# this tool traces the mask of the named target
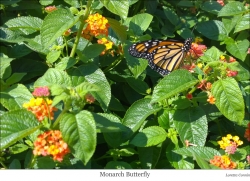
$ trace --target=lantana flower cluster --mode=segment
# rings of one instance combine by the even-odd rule
[[[227,152],[226,153],[230,154],[234,154],[238,146],[242,145],[243,143],[244,142],[240,140],[238,136],[233,136],[230,134],[229,133],[226,137],[222,137],[222,140],[218,141],[218,144],[221,146],[219,147],[223,149]]]
[[[57,108],[53,107],[52,104],[52,100],[46,97],[50,95],[49,90],[47,87],[38,87],[40,88],[36,88],[32,94],[38,98],[31,98],[31,100],[30,101],[23,104],[23,107],[30,111],[35,115],[39,122],[43,121],[45,118],[46,117],[53,121],[54,117],[54,112],[57,111]]]
[[[87,39],[89,39],[92,37],[90,36],[95,36],[95,37],[99,35],[103,35],[108,36],[108,30],[109,26],[108,21],[106,18],[101,15],[97,13],[95,14],[89,15],[89,16],[86,21],[88,23],[86,28],[82,31],[82,36]]]
[[[102,36],[102,38],[98,40],[97,39],[98,44],[102,44],[106,46],[105,50],[100,54],[103,55],[107,52],[112,48],[113,42],[108,40],[108,29],[110,25],[108,24],[108,20],[104,17],[101,15],[97,13],[94,14],[90,15],[89,16],[86,21],[87,23],[87,25],[85,29],[83,30],[81,35],[86,39],[91,40],[92,37],[94,37],[98,38],[98,36]],[[113,56],[112,52],[111,53]]]
[[[61,132],[58,130],[49,130],[51,131],[43,132],[45,133],[39,135],[34,143],[34,147],[33,154],[37,156],[43,155],[41,156],[46,156],[48,155],[53,157],[53,160],[61,162],[66,154],[70,152],[67,143],[64,142],[62,138]]]
[[[237,164],[230,159],[229,155],[235,153],[237,149],[237,147],[243,144],[243,141],[240,140],[238,136],[232,136],[231,134],[227,134],[226,137],[222,137],[222,140],[218,141],[218,143],[223,150],[225,150],[226,155],[220,156],[217,155],[212,159],[210,161],[211,164],[221,168],[224,169],[232,169],[236,168]]]
[[[214,156],[214,158],[210,160],[210,164],[214,165],[223,169],[232,169],[236,168],[237,164],[230,159],[227,155],[219,156],[215,155],[217,156]]]

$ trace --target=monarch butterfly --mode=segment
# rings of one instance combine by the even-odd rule
[[[166,40],[150,40],[137,43],[133,44],[128,50],[131,55],[138,58],[144,58],[148,60],[149,60],[149,66],[154,70],[160,74],[162,75],[166,75],[170,73],[174,70],[179,68],[183,61],[187,53],[191,48],[191,46],[193,39],[188,37],[185,41],[181,41],[172,39]]]

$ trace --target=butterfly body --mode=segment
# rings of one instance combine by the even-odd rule
[[[192,40],[192,38],[187,38],[184,42],[182,41],[170,39],[168,40],[151,40],[145,41],[138,43],[133,44],[129,49],[129,53],[133,56],[139,58],[143,58],[149,60],[149,65],[152,69],[156,71],[162,75],[166,75],[178,68],[179,68],[183,61],[187,53],[191,48]]]

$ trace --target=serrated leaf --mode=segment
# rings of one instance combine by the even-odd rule
[[[141,13],[143,14],[138,14],[132,17],[131,21],[130,22],[129,27],[134,33],[134,34],[138,35],[142,35],[143,32],[146,31],[150,24],[153,18],[153,16],[149,14],[145,13]]]
[[[245,110],[244,102],[242,94],[240,89],[236,80],[232,78],[227,78],[225,79],[221,79],[213,83],[212,90],[212,94],[215,98],[216,99],[215,104],[222,114],[227,118],[232,121],[240,123],[244,118]]]
[[[101,1],[106,8],[111,12],[115,14],[120,16],[121,18],[126,19],[128,14],[129,6],[129,1],[115,1],[105,0],[101,0]]]
[[[124,134],[124,140],[127,140],[132,134],[138,130],[146,118],[150,115],[160,110],[162,108],[156,104],[152,104],[150,103],[150,99],[146,98],[147,99],[142,99],[137,101],[130,106],[125,115],[122,122],[124,126],[126,126],[131,129],[130,130]]]
[[[154,169],[159,160],[161,153],[162,149],[162,145],[159,145],[155,147],[138,147],[139,160],[140,160],[142,167],[142,169]]]
[[[99,69],[96,65],[92,64],[87,64],[79,67],[78,68],[78,69],[83,77],[84,76],[87,81],[92,84],[95,84],[99,89],[99,91],[97,92],[91,92],[91,93],[95,98],[100,103],[103,110],[106,111],[110,102],[111,98],[111,89],[109,84],[104,74],[101,69]]]
[[[168,144],[166,152],[166,157],[167,155],[168,160],[175,169],[192,169],[194,168],[194,164],[192,158],[189,158],[191,157],[184,158],[184,156],[178,154],[172,151],[175,150],[174,145],[172,144]]]
[[[244,15],[241,17],[241,18],[237,23],[235,27],[234,33],[236,33],[246,29],[250,29],[250,24],[249,26],[250,19],[250,15],[249,13]]]
[[[245,40],[238,42],[231,43],[227,44],[226,48],[228,51],[229,52],[235,57],[240,59],[240,60],[244,61],[247,55],[247,50],[249,46],[249,42],[246,38]]]
[[[14,43],[20,43],[26,40],[28,40],[28,39],[22,36],[21,33],[22,32],[19,32],[13,31],[7,28],[1,27],[0,28],[0,40],[5,42]]]
[[[16,58],[20,58],[32,52],[33,51],[24,44],[14,44],[11,48],[9,52],[9,55],[11,55],[11,57]]]
[[[50,64],[51,64],[57,60],[58,60],[59,56],[60,58],[61,51],[51,51],[47,54],[46,58],[46,62]]]
[[[166,139],[167,135],[166,131],[162,128],[157,126],[152,126],[144,129],[140,132],[136,134],[134,138],[130,141],[130,144],[132,144],[138,147],[146,147],[153,146],[157,145],[161,143]]]
[[[96,128],[95,121],[91,113],[87,111],[84,110],[74,115],[74,114],[67,113],[62,116],[60,122],[60,128],[64,141],[74,150],[71,150],[73,155],[78,158],[86,165],[89,160],[90,160],[94,153],[96,145]]]
[[[65,86],[65,87],[72,86],[72,84],[71,80],[69,76],[65,71],[59,70],[52,68],[51,68],[47,70],[43,76],[38,79],[37,80],[34,84],[35,87],[43,86],[47,86],[50,87],[54,85],[58,85]]]
[[[20,110],[10,111],[5,113],[1,116],[0,129],[0,141],[1,139],[0,145],[0,149],[2,150],[14,144],[19,140],[20,140],[30,135],[39,129],[43,125],[39,125],[39,123],[34,114],[24,109]]]
[[[123,131],[127,130],[125,126],[121,124],[121,120],[117,117],[111,114],[99,113],[100,116],[107,119],[96,119],[97,129],[100,129],[103,133],[105,139],[108,145],[109,145],[114,148],[119,147],[122,142],[122,131]]]
[[[187,70],[176,70],[170,74],[169,75],[164,77],[155,87],[153,91],[152,98],[152,103],[154,102],[158,102],[164,99],[166,99],[178,94],[179,93],[193,86],[197,83],[198,83],[198,80],[191,75]]]
[[[214,157],[216,155],[220,156],[221,155],[220,152],[212,148],[208,147],[195,146],[191,146],[191,147],[182,148],[175,150],[172,151],[181,155],[185,155],[191,157],[198,156],[208,161]]]
[[[29,90],[23,85],[21,84],[17,84],[19,85],[14,85],[5,90],[0,93],[1,94],[0,99],[1,103],[6,109],[10,110],[14,110],[22,108],[22,107],[25,102],[29,102],[29,100],[33,97]]]
[[[65,57],[61,59],[60,62],[55,65],[55,68],[59,70],[66,70],[74,66],[77,62],[77,60],[75,58],[71,57]]]
[[[84,53],[86,57],[90,58],[94,58],[100,55],[105,49],[105,45],[101,44],[94,44],[90,45],[83,50],[83,54]]]
[[[244,12],[248,12],[247,11],[244,6],[242,2],[233,1],[233,2],[228,3],[224,6],[223,7],[218,14],[218,17],[225,16],[231,16],[246,13]]]
[[[48,14],[45,18],[41,28],[41,36],[42,44],[44,47],[48,47],[59,37],[66,31],[70,28],[75,24],[79,17],[74,17],[71,12],[67,9],[58,9]]]
[[[185,144],[185,140],[187,140],[191,143],[201,146],[205,144],[208,132],[208,128],[206,115],[204,111],[199,107],[190,107],[190,108],[182,110],[176,110],[173,117],[175,127],[178,133],[183,144],[184,146]]]
[[[17,29],[22,32],[26,35],[32,34],[33,33],[37,31],[40,31],[41,25],[42,27],[43,20],[37,17],[22,16],[20,17],[19,17],[11,19],[5,23],[11,30],[13,30]]]
[[[227,38],[228,33],[227,30],[224,26],[224,25],[221,21],[215,20],[212,20],[203,22],[197,24],[197,26],[196,30],[203,35],[208,38],[213,40],[220,41],[226,40],[224,39]]]
[[[107,163],[105,167],[105,169],[132,169],[132,167],[127,162],[119,161],[111,161]],[[99,174],[102,175],[102,172]],[[103,172],[104,174],[105,176],[105,172]]]
[[[46,157],[36,157],[34,167],[36,169],[54,169],[56,165],[55,161],[49,156],[44,156]]]
[[[140,94],[145,95],[147,95],[147,91],[149,88],[149,86],[143,81],[139,79],[135,79],[134,77],[130,77],[126,78],[127,83],[137,92]]]

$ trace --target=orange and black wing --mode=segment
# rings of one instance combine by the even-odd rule
[[[149,65],[152,69],[156,71],[162,75],[166,75],[168,74],[179,67],[182,63],[187,53],[190,49],[191,47],[192,40],[193,39],[189,38],[183,42],[176,40],[151,40],[138,43],[134,44],[129,48],[129,52],[132,56],[149,60]]]

